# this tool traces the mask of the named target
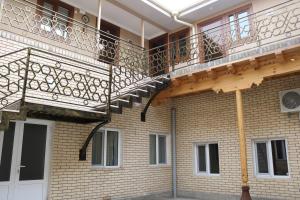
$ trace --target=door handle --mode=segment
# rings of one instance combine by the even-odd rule
[[[27,166],[23,165],[20,165],[18,169],[17,170],[18,174],[20,174],[20,172],[21,168],[25,168]]]

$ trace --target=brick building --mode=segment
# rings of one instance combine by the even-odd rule
[[[300,136],[299,114],[300,110],[300,55],[299,51],[300,37],[300,0],[238,0],[234,1],[218,0],[164,1],[156,0],[97,0],[85,2],[76,0],[0,0],[0,107],[1,111],[0,136],[0,200],[48,200],[133,199],[163,199],[184,198],[206,200],[244,199],[273,200],[300,200]]]

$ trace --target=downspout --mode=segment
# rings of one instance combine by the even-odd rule
[[[176,158],[176,123],[176,109],[177,108],[173,107],[171,109],[171,131],[172,155],[172,186],[173,198],[177,198],[177,175]]]
[[[192,24],[179,19],[178,20],[177,14],[172,14],[172,16],[174,20],[175,21],[184,25],[189,26],[192,30],[192,35],[195,35],[197,33],[196,28],[197,27]]]

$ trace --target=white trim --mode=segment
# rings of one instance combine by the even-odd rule
[[[0,164],[1,166],[2,152],[3,145],[4,135],[4,131],[0,131]]]
[[[103,164],[95,164],[91,163],[92,167],[92,169],[111,169],[120,168],[122,165],[122,151],[122,133],[120,129],[110,128],[102,128],[98,130],[100,131],[104,131],[104,135],[103,154]],[[107,159],[106,161],[107,155],[107,132],[109,131],[113,131],[118,133],[118,164],[115,166],[106,166]],[[94,151],[90,152],[93,153],[93,152]]]
[[[170,139],[169,134],[163,133],[150,133],[148,138],[149,142],[149,149],[148,147],[149,152],[148,155],[149,157],[148,161],[150,166],[157,167],[159,166],[160,167],[168,166],[170,162],[169,158],[170,152],[169,148],[170,146]],[[150,135],[155,135],[156,145],[156,150],[155,148],[156,156],[156,160],[155,164],[151,164],[150,161]],[[161,136],[165,137],[165,163],[159,163],[159,137]]]
[[[193,148],[194,159],[193,160],[194,175],[199,176],[220,176],[220,161],[219,146],[219,142],[208,142],[206,143],[194,143]],[[219,164],[219,173],[211,173],[210,170],[210,162],[209,145],[212,144],[217,144],[218,146]],[[204,146],[205,148],[205,155],[206,167],[206,171],[199,171],[199,156],[198,147],[200,146]]]
[[[252,142],[253,153],[254,171],[256,178],[262,178],[271,179],[269,178],[276,179],[289,179],[290,177],[290,168],[288,154],[288,144],[287,139],[279,138],[272,138],[270,139],[254,139]],[[284,140],[285,142],[286,154],[288,171],[288,175],[275,175],[274,172],[273,159],[271,142],[277,140]],[[259,173],[258,170],[258,161],[257,163],[258,156],[257,147],[257,143],[265,143],[266,145],[267,155],[268,169],[268,173]]]

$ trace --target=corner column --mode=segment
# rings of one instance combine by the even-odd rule
[[[242,191],[241,200],[251,200],[251,197],[249,191],[248,179],[247,160],[246,140],[245,136],[244,125],[244,118],[243,103],[242,94],[241,90],[236,90],[236,99],[237,113],[237,117],[239,134],[240,154],[241,165],[242,183]]]

